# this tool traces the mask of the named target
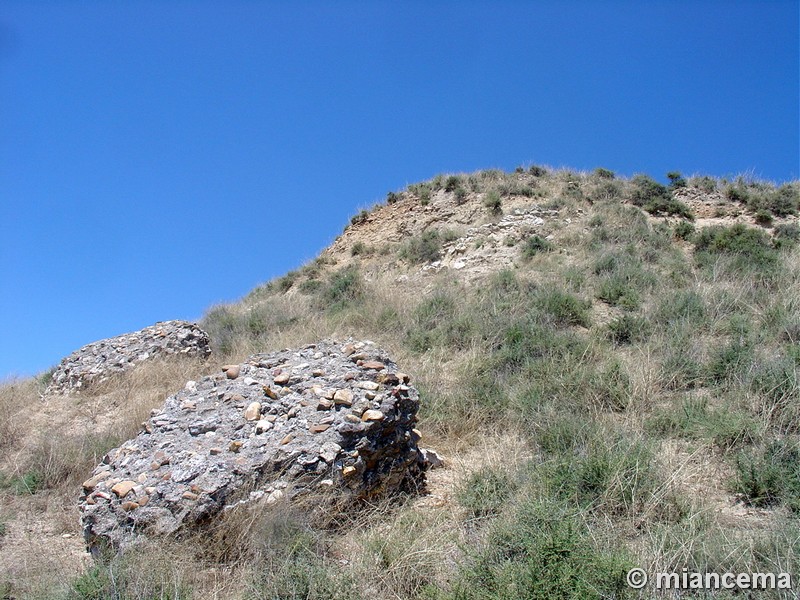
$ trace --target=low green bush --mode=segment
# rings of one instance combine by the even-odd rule
[[[531,165],[528,170],[529,174],[535,177],[542,177],[548,174],[548,170],[543,167],[535,165]]]
[[[319,307],[326,310],[335,311],[341,310],[362,300],[365,293],[363,280],[357,266],[347,266],[331,274],[328,281],[321,290],[317,298],[317,303]]]
[[[412,351],[420,353],[438,346],[456,349],[463,349],[467,348],[476,330],[476,326],[471,319],[472,312],[465,311],[463,315],[450,293],[439,292],[421,301],[412,314],[409,326],[406,330],[406,341]]]
[[[625,314],[609,323],[606,328],[607,336],[615,345],[624,345],[644,341],[649,337],[651,330],[650,325],[646,319],[630,314]]]
[[[763,270],[775,267],[778,262],[778,255],[768,235],[760,230],[738,223],[730,227],[714,226],[703,229],[696,237],[694,242],[696,259],[701,266],[713,263],[716,257],[722,255],[729,256],[737,259],[736,266],[742,270]]]
[[[576,326],[589,327],[591,323],[589,311],[591,303],[568,292],[558,289],[547,289],[539,292],[536,297],[536,304],[549,320],[559,327],[570,326]]]
[[[775,225],[774,231],[777,247],[791,247],[800,241],[800,225],[793,223]]]
[[[667,177],[670,181],[670,189],[674,190],[682,188],[687,186],[687,182],[678,171],[672,171],[667,173]]]
[[[755,218],[755,222],[759,225],[763,227],[771,227],[773,223],[773,217],[772,213],[764,209],[760,209],[756,211]]]
[[[656,324],[663,325],[684,324],[695,327],[701,327],[707,324],[708,318],[708,312],[705,301],[697,292],[690,290],[676,290],[671,292],[667,292],[656,306],[653,315],[653,319]]]
[[[352,225],[357,225],[365,223],[368,219],[370,213],[366,210],[362,209],[362,210],[351,218],[350,223]]]
[[[500,196],[498,192],[494,191],[489,191],[486,195],[483,201],[483,205],[488,209],[491,214],[496,216],[502,214],[502,201]]]
[[[446,178],[444,185],[444,190],[447,192],[453,192],[462,185],[462,178],[457,175],[451,175]]]
[[[742,494],[746,502],[754,506],[765,507],[777,505],[785,505],[794,513],[800,513],[800,448],[796,442],[788,439],[778,439],[750,451],[740,453],[736,460],[736,477],[733,490]]]
[[[634,562],[624,550],[608,549],[599,545],[580,516],[560,503],[533,497],[516,505],[516,510],[493,525],[486,544],[474,552],[459,568],[458,576],[451,592],[443,597],[454,600],[550,600],[556,598],[567,600],[599,600],[607,598],[623,598],[631,596],[624,580],[625,574]]]
[[[647,175],[636,175],[630,181],[632,186],[630,197],[632,203],[655,215],[674,215],[693,220],[694,216],[688,206],[672,197],[669,189],[655,181]]]
[[[455,238],[455,234],[449,231],[443,231],[430,229],[418,235],[412,237],[405,242],[401,247],[399,253],[400,258],[414,264],[420,264],[433,262],[441,258],[441,250],[442,244]]]
[[[647,269],[643,268],[640,261],[628,254],[611,252],[601,256],[595,261],[592,272],[600,277],[595,297],[612,305],[617,306],[633,311],[639,307],[645,295],[657,283],[657,277]]]
[[[749,340],[737,338],[712,350],[710,359],[705,367],[706,376],[709,381],[719,384],[743,376],[749,372],[755,358],[753,345]]]
[[[495,468],[484,467],[484,468],[470,475],[467,479],[456,491],[456,497],[459,503],[467,512],[467,519],[483,519],[500,515],[506,506],[509,499],[519,486],[519,482],[506,470]]]
[[[554,248],[553,244],[546,239],[538,235],[534,234],[527,237],[521,247],[521,253],[524,259],[530,259],[542,252],[551,252]]]
[[[689,240],[693,235],[695,231],[695,227],[692,223],[685,221],[679,221],[675,226],[673,231],[676,238],[683,240]]]
[[[368,254],[369,250],[365,243],[359,240],[360,241],[355,242],[351,248],[351,256],[356,256]]]
[[[688,182],[688,184],[706,193],[712,193],[717,190],[717,181],[715,178],[707,176],[701,176],[697,177],[691,177]]]
[[[717,409],[710,409],[707,398],[694,396],[685,397],[680,406],[672,406],[657,410],[645,422],[645,429],[650,432],[665,436],[676,436],[691,439],[704,439],[716,447],[726,450],[754,443],[760,436],[760,426],[750,413],[728,406],[723,406]]]

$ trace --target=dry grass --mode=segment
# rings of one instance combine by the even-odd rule
[[[796,381],[779,377],[800,339],[800,247],[781,250],[781,277],[763,276],[723,255],[699,266],[691,242],[674,238],[675,219],[651,217],[625,203],[633,184],[600,173],[524,169],[518,173],[482,172],[442,178],[399,194],[391,205],[374,209],[366,222],[349,227],[324,258],[253,292],[243,302],[210,310],[203,324],[217,345],[211,363],[157,363],[102,384],[83,396],[39,399],[40,386],[32,379],[0,387],[0,473],[40,487],[32,496],[16,484],[0,489],[0,519],[7,524],[0,564],[0,582],[20,597],[61,598],[77,581],[103,591],[74,597],[164,598],[478,598],[483,592],[475,565],[494,567],[501,544],[514,542],[495,583],[504,590],[503,569],[531,569],[547,544],[547,523],[568,520],[575,536],[566,541],[591,550],[592,563],[568,565],[578,579],[584,567],[603,580],[605,566],[626,558],[651,571],[690,566],[720,570],[797,570],[798,525],[785,507],[758,509],[745,505],[730,489],[740,448],[759,449],[766,439],[796,439]],[[422,446],[437,449],[448,466],[430,473],[427,496],[358,507],[336,505],[333,499],[311,499],[316,508],[255,503],[232,510],[200,536],[143,547],[89,571],[77,526],[76,489],[105,451],[134,435],[150,411],[189,380],[255,353],[348,337],[372,340],[387,349],[421,392]],[[501,275],[471,280],[450,272],[426,275],[397,256],[404,240],[431,227],[470,227],[495,218],[482,203],[490,193],[500,197],[503,212],[543,205],[558,211],[548,224],[556,248]],[[554,289],[594,302],[580,328],[558,316],[565,303],[544,307],[537,301]],[[618,343],[610,340],[609,327],[626,315],[647,326]],[[450,323],[425,312],[425,303],[438,296]],[[737,336],[744,341],[731,359],[724,351]],[[620,294],[601,302],[612,278]]]
[[[0,451],[0,472],[5,485],[0,488],[0,516],[7,532],[0,539],[3,549],[0,565],[0,587],[13,585],[15,592],[23,597],[43,597],[62,588],[88,565],[78,520],[77,497],[80,486],[107,451],[134,436],[152,409],[161,405],[166,397],[182,387],[187,380],[198,378],[209,371],[212,365],[202,361],[168,360],[142,365],[131,373],[114,378],[97,386],[90,394],[40,398],[42,387],[35,381],[15,382],[0,388],[0,413],[8,436]]]

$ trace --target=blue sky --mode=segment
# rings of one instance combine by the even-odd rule
[[[197,319],[211,304],[238,299],[256,285],[311,260],[340,233],[352,214],[384,198],[387,192],[441,173],[537,164],[588,170],[602,166],[627,176],[642,171],[663,180],[667,170],[727,176],[745,173],[780,182],[798,178],[800,11],[797,1],[742,1],[341,2],[38,2],[3,0],[0,15],[0,378],[41,372],[81,345],[168,319]]]

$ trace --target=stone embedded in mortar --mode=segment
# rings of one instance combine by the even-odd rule
[[[301,349],[254,355],[238,366],[237,378],[230,379],[231,365],[226,365],[215,375],[195,382],[169,397],[161,410],[154,411],[138,436],[110,452],[86,481],[79,505],[86,543],[93,549],[106,545],[123,549],[141,535],[167,534],[201,526],[226,509],[253,498],[294,499],[312,493],[338,489],[340,494],[355,500],[404,490],[415,491],[423,487],[426,464],[417,445],[419,436],[414,428],[420,400],[407,375],[399,373],[388,355],[370,342],[349,342],[345,347],[329,340]]]
[[[164,321],[135,332],[99,341],[85,346],[63,359],[54,372],[45,394],[66,394],[87,389],[91,384],[104,381],[111,375],[127,371],[145,361],[168,356],[190,356],[208,357],[211,352],[209,336],[195,324],[183,321]]]

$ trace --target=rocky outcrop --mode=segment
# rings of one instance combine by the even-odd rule
[[[66,394],[87,389],[94,383],[102,382],[112,375],[124,372],[147,360],[174,355],[206,357],[211,353],[209,336],[195,324],[183,321],[164,321],[135,332],[99,341],[85,346],[63,359],[56,369],[45,394]]]
[[[470,228],[460,237],[443,245],[441,259],[425,265],[420,269],[420,273],[435,273],[445,269],[452,269],[470,276],[481,276],[506,268],[510,268],[519,262],[520,255],[519,244],[534,233],[553,239],[549,232],[552,227],[552,223],[557,217],[558,211],[534,207],[526,209],[517,209],[501,218],[497,221]],[[550,221],[549,228],[546,220]]]
[[[168,398],[162,409],[155,410],[137,437],[109,453],[84,484],[80,507],[85,538],[91,549],[107,545],[123,549],[141,535],[152,536],[194,529],[228,508],[262,498],[267,504],[305,497],[324,491],[355,500],[397,491],[418,489],[424,484],[425,461],[417,446],[419,434],[414,428],[419,402],[418,393],[385,353],[370,342],[340,344],[327,340],[300,350],[254,355],[240,365],[224,365],[218,375],[187,383],[184,389]]]

